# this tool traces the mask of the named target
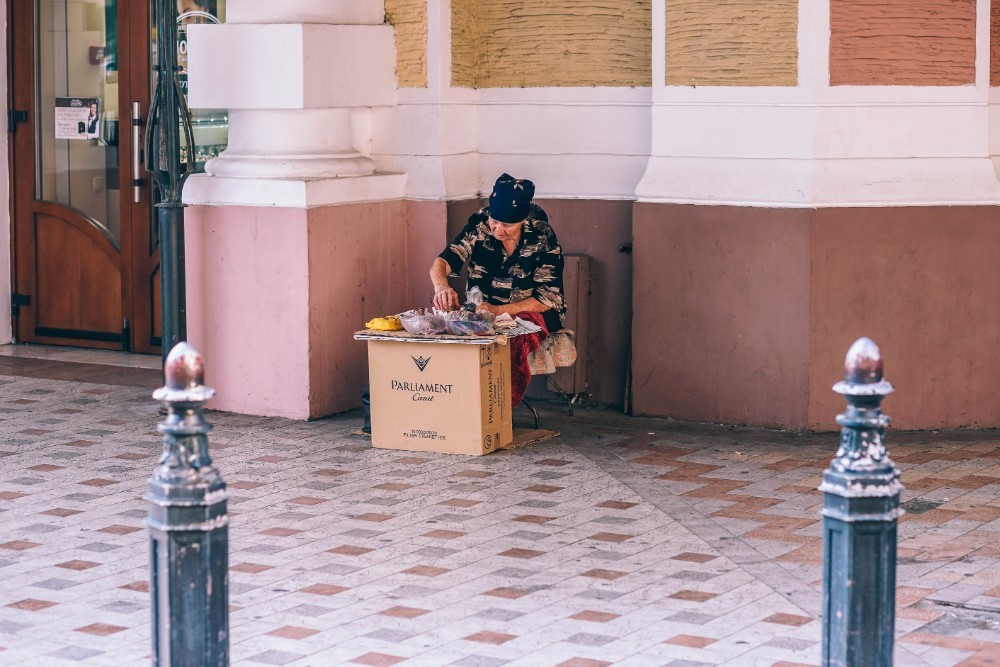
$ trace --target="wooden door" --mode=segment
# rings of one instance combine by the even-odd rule
[[[150,96],[149,4],[142,0],[8,0],[11,62],[12,197],[13,217],[15,335],[18,342],[64,345],[154,353],[159,352],[158,250],[152,228],[151,189],[147,175],[140,169],[136,180],[135,161],[140,157],[133,118],[145,119]]]

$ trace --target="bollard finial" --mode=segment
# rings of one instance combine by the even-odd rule
[[[845,360],[845,381],[860,384],[874,384],[883,380],[883,362],[880,350],[877,344],[869,338],[863,337],[856,340],[847,353]]]
[[[215,392],[209,387],[204,386],[204,363],[201,355],[192,345],[182,340],[174,346],[166,358],[163,371],[166,385],[153,393],[153,399],[168,402],[205,402],[212,398]]]
[[[202,357],[194,347],[185,341],[181,341],[175,345],[168,355],[164,367],[164,374],[167,386],[175,390],[192,389],[203,384],[204,376],[204,365]]]
[[[848,396],[872,396],[879,395],[883,396],[893,392],[893,386],[884,379],[884,367],[881,352],[877,344],[868,337],[861,337],[854,342],[848,351],[845,360],[845,378],[834,385],[833,390],[840,394]]]

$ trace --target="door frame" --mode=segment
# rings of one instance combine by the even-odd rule
[[[153,300],[156,290],[149,277],[158,274],[159,256],[158,235],[153,233],[154,209],[154,185],[144,167],[140,167],[141,204],[135,204],[131,196],[133,183],[131,170],[121,169],[121,182],[129,185],[122,190],[123,202],[130,206],[129,243],[130,251],[123,272],[123,283],[129,291],[124,302],[129,305],[131,328],[131,350],[160,355],[160,333],[155,326],[161,304],[159,298]],[[119,45],[124,39],[128,48],[129,99],[119,96],[119,119],[131,118],[131,103],[136,100],[140,105],[140,118],[148,118],[152,91],[151,32],[152,21],[150,0],[119,0]],[[144,164],[143,147],[144,126],[139,131],[139,163]],[[127,133],[128,155],[133,154],[131,121]],[[147,317],[136,316],[148,308]],[[121,247],[126,248],[124,234]],[[137,45],[135,38],[142,35]]]
[[[118,130],[119,169],[118,191],[121,222],[119,239],[122,313],[129,326],[123,333],[122,344],[71,338],[48,337],[39,343],[159,353],[153,332],[158,304],[153,304],[154,288],[150,277],[159,261],[152,232],[152,184],[143,170],[140,203],[134,203],[132,165],[133,146],[132,101],[140,102],[140,118],[148,116],[151,89],[150,48],[150,1],[118,0],[118,61],[119,65]],[[10,289],[5,298],[34,284],[34,277],[27,273],[32,267],[24,266],[33,249],[33,240],[18,227],[30,227],[17,216],[29,215],[35,206],[36,168],[35,48],[37,0],[6,0],[7,22],[7,70],[8,108],[26,110],[29,118],[13,133],[8,133],[10,256]],[[18,329],[27,325],[11,315],[11,330],[15,343],[25,338]],[[31,63],[30,70],[18,72],[16,67],[25,63]]]
[[[13,158],[13,146],[12,135],[4,130],[4,140],[6,151],[6,171],[3,175],[8,185],[6,196],[6,207],[8,214],[6,225],[9,268],[5,279],[0,279],[0,285],[3,289],[0,295],[0,342],[7,343],[13,342],[15,335],[14,327],[15,323],[11,313],[11,297],[13,290],[15,273],[14,230]],[[12,73],[14,60],[12,55],[13,47],[11,24],[12,0],[5,0],[3,7],[4,11],[5,37],[8,48],[2,53],[3,63],[4,88],[6,95],[6,108],[8,112],[13,108]]]

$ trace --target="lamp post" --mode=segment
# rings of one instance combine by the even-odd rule
[[[195,170],[193,131],[184,95],[180,87],[177,51],[177,9],[175,0],[155,0],[157,54],[155,87],[145,134],[145,165],[160,195],[160,201],[156,204],[160,258],[162,323],[161,344],[164,366],[169,351],[186,338],[186,310],[184,256],[184,205],[181,200],[182,189],[186,180]],[[181,156],[182,138],[187,150],[185,158]]]

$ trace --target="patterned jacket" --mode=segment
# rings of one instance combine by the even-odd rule
[[[439,256],[449,264],[453,276],[457,276],[467,261],[470,267],[467,288],[479,287],[488,303],[499,305],[516,302],[532,297],[551,309],[542,314],[550,333],[565,328],[565,306],[563,295],[563,253],[556,236],[548,222],[548,217],[541,207],[531,203],[531,212],[525,221],[517,248],[509,258],[506,254],[502,243],[493,236],[488,225],[489,208],[485,207],[470,216],[467,224],[454,240]]]

